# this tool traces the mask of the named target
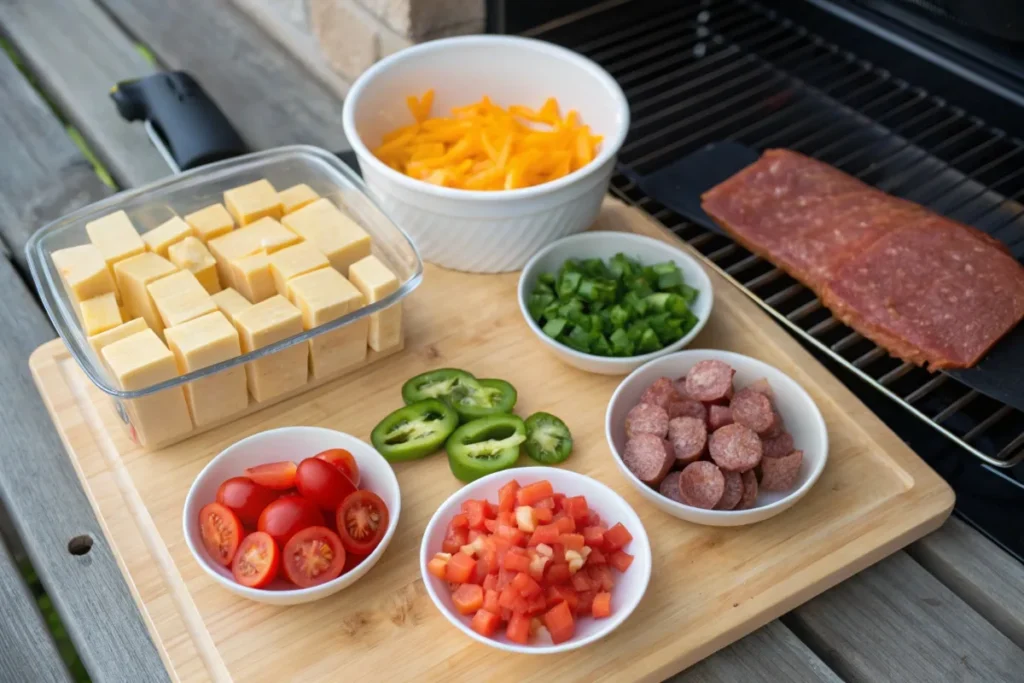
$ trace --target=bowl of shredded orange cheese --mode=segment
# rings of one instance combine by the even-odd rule
[[[603,137],[592,132],[574,109],[562,116],[557,99],[549,96],[538,110],[517,103],[506,108],[495,103],[486,95],[474,103],[452,108],[448,116],[432,116],[434,89],[429,89],[421,96],[410,95],[405,100],[414,122],[384,134],[382,144],[372,151],[376,157],[393,169],[410,177],[439,186],[478,191],[499,191],[535,186],[564,177],[592,162]]]
[[[489,35],[442,39],[407,48],[378,62],[357,80],[344,101],[343,129],[357,156],[367,188],[393,220],[410,235],[425,261],[470,272],[501,272],[520,269],[533,254],[548,242],[587,229],[598,215],[621,146],[629,126],[629,106],[621,89],[612,77],[593,61],[562,47],[532,39]]]

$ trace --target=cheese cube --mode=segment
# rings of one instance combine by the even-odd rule
[[[182,270],[187,270],[193,274],[208,293],[215,294],[221,290],[221,283],[217,272],[215,259],[204,244],[196,237],[190,236],[177,243],[170,246],[168,256],[171,262]]]
[[[298,334],[303,331],[301,312],[284,297],[277,295],[236,314],[235,323],[240,334],[243,353],[248,353]],[[256,401],[265,401],[301,387],[308,379],[308,344],[299,343],[265,357],[246,363],[249,390]]]
[[[76,303],[110,292],[115,292],[114,279],[99,249],[91,244],[87,244],[54,251],[50,256],[72,300]]]
[[[276,190],[268,180],[262,179],[255,182],[228,190],[224,192],[224,201],[228,210],[240,226],[244,226],[264,217],[279,219],[284,215],[281,200]]]
[[[270,266],[277,293],[287,297],[286,284],[290,279],[321,268],[329,267],[329,262],[325,256],[308,242],[301,242],[276,252],[269,257]]]
[[[131,391],[144,389],[177,376],[177,367],[172,353],[152,330],[144,330],[112,343],[102,348],[101,355],[121,389]],[[173,387],[143,397],[125,400],[124,404],[137,439],[143,445],[151,446],[188,433],[193,429],[182,387]]]
[[[149,292],[165,327],[172,327],[209,313],[217,311],[217,307],[209,294],[202,286],[194,275],[188,271],[178,271],[170,275],[154,281],[148,285]]]
[[[352,265],[350,272],[350,280],[364,295],[368,303],[374,303],[397,291],[399,284],[397,277],[375,256],[369,256]],[[401,344],[403,339],[401,301],[381,311],[370,316],[368,344],[371,348],[378,352],[390,349]]]
[[[83,327],[87,336],[96,335],[121,325],[122,319],[115,297],[112,291],[108,293],[82,301],[80,305],[80,314]]]
[[[306,184],[298,184],[281,191],[279,195],[283,208],[283,213],[286,215],[295,211],[311,203],[319,198],[319,195]]]
[[[149,250],[167,258],[169,247],[194,234],[193,228],[179,217],[176,216],[146,233],[142,237]]]
[[[118,262],[146,251],[146,245],[136,230],[125,212],[121,210],[90,222],[86,223],[86,230],[90,240],[100,251],[108,267],[112,268]]]
[[[210,241],[208,245],[217,262],[217,268],[223,285],[239,288],[233,280],[230,266],[231,262],[239,258],[261,252],[269,254],[301,241],[302,239],[272,218],[265,218]]]
[[[144,252],[115,264],[114,269],[117,285],[121,292],[129,313],[133,317],[143,317],[149,327],[159,334],[163,331],[164,324],[153,302],[147,287],[149,283],[173,273],[177,270],[171,262],[156,254],[149,252]]]
[[[305,329],[312,329],[341,317],[365,305],[365,298],[360,291],[333,268],[323,268],[291,279],[287,284],[289,297],[302,313],[302,321]],[[346,324],[338,329],[323,333],[309,340],[311,372],[315,378],[331,375],[361,363],[366,356],[369,319],[365,317]]]
[[[149,329],[143,318],[135,318],[106,331],[89,337],[90,344],[99,356],[103,348],[108,345],[139,332]]]
[[[241,355],[239,335],[232,323],[220,312],[216,311],[165,330],[168,345],[176,360],[178,372],[183,375]],[[185,387],[185,395],[195,426],[201,426],[215,422],[244,410],[248,404],[247,382],[244,366],[239,365],[187,383]]]
[[[328,199],[322,198],[282,218],[282,222],[285,227],[309,241],[327,257],[333,267],[347,277],[349,266],[359,260],[370,255],[371,244],[369,235],[350,218],[343,213]]]
[[[217,203],[184,216],[185,220],[193,229],[198,237],[205,242],[229,232],[234,229],[234,221],[223,204]]]
[[[234,289],[229,287],[213,295],[212,298],[220,311],[234,324],[237,314],[244,310],[251,307],[252,303]]]
[[[267,299],[276,294],[276,289],[269,258],[265,253],[261,252],[236,259],[231,262],[231,278],[240,293],[253,303],[258,303]]]

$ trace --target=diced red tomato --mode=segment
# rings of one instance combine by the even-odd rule
[[[583,571],[579,571],[571,576],[571,584],[576,591],[581,593],[587,591],[589,591],[593,589],[592,583],[587,573]]]
[[[461,552],[456,552],[448,562],[446,569],[446,580],[451,582],[460,583],[464,583],[469,582],[474,573],[476,561],[473,557]]]
[[[596,511],[590,510],[587,523],[587,526],[604,526],[602,520],[600,516]]]
[[[605,530],[603,527],[597,526],[585,526],[582,531],[586,545],[592,548],[599,548],[603,547]]]
[[[527,599],[526,613],[532,616],[536,616],[542,614],[547,608],[546,600],[543,592],[538,592],[537,594]]]
[[[553,524],[542,524],[531,534],[528,545],[533,546],[541,544],[551,545],[557,542],[560,533],[558,528]]]
[[[469,500],[464,503],[462,507],[464,513],[467,515],[469,528],[483,531],[485,528],[484,522],[489,517],[489,509],[486,501],[474,500]]]
[[[578,593],[578,602],[575,612],[577,616],[587,616],[592,614],[592,608],[593,602],[596,596],[596,592],[592,590],[588,591],[583,591]]]
[[[610,616],[611,612],[611,592],[599,592],[594,597],[592,605],[592,615],[596,618],[604,618]]]
[[[512,512],[516,505],[516,495],[520,488],[519,483],[513,479],[499,489],[498,496],[498,508],[499,512]]]
[[[544,498],[532,504],[537,508],[552,510],[552,514],[555,508],[555,502],[553,497],[549,497],[548,498]]]
[[[499,537],[504,538],[511,542],[513,545],[524,546],[527,538],[524,532],[517,527],[504,525],[499,523],[495,533]]]
[[[468,544],[468,534],[466,529],[449,526],[442,544],[442,551],[451,554],[459,552],[462,546]]]
[[[551,522],[553,518],[553,511],[551,508],[534,506],[534,516],[537,523],[542,524],[546,524]]]
[[[611,551],[622,549],[631,542],[632,536],[626,528],[621,523],[617,523],[605,533],[605,549]]]
[[[495,614],[496,615],[500,612],[499,597],[499,592],[492,589],[484,589],[484,596],[482,608]]]
[[[568,550],[581,550],[584,546],[585,537],[581,534],[565,533],[559,536],[559,542]]]
[[[524,614],[519,614],[513,613],[510,617],[506,631],[506,636],[510,641],[521,644],[525,644],[529,641],[530,623],[530,618]]]
[[[598,565],[587,567],[587,572],[590,577],[592,588],[603,591],[611,591],[614,585],[614,579],[610,568],[606,565]]]
[[[498,525],[502,525],[516,527],[516,522],[514,510],[508,511],[503,511],[499,512],[496,518]]]
[[[469,526],[469,521],[468,516],[463,511],[453,516],[450,525],[451,528],[460,529],[467,529]]]
[[[566,516],[558,517],[554,520],[554,524],[558,529],[560,533],[574,533],[576,530],[576,525],[574,520],[570,517]]]
[[[531,505],[545,498],[553,496],[553,487],[549,481],[543,480],[521,488],[517,491],[516,500],[518,505]]]
[[[607,558],[603,552],[596,547],[592,547],[590,553],[587,558],[586,565],[602,565],[607,563]]]
[[[484,527],[487,532],[493,533],[496,529],[497,525],[497,521],[493,519],[486,519],[484,522]]]
[[[484,579],[482,586],[485,591],[492,590],[497,591],[498,575],[495,573],[489,573]]]
[[[563,508],[566,513],[579,525],[585,525],[589,518],[589,510],[587,502],[584,496],[575,496],[566,498]]]
[[[456,609],[460,614],[467,615],[474,613],[483,606],[484,597],[482,587],[472,584],[461,584],[452,595],[453,603]]]
[[[572,577],[567,563],[563,562],[553,562],[548,566],[546,573],[546,581],[552,584],[557,584],[568,583]]]
[[[516,573],[501,568],[498,575],[498,581],[496,587],[499,591],[509,585],[514,577]]]
[[[445,581],[447,576],[446,569],[450,557],[447,553],[435,553],[435,555],[428,563],[428,571],[434,576]]]
[[[565,494],[559,493],[554,493],[553,498],[557,510],[564,510],[564,502],[566,498]]]
[[[633,556],[620,550],[618,550],[611,554],[609,558],[609,564],[620,572],[625,572],[631,564],[633,560]]]
[[[528,572],[530,564],[529,556],[518,548],[513,548],[505,555],[502,567],[507,570],[519,573],[524,572]]]
[[[570,609],[574,612],[578,603],[578,599],[576,591],[571,587],[563,585],[552,585],[547,588],[546,596],[547,605],[549,608],[562,601],[568,603]]]
[[[510,585],[524,597],[528,598],[540,593],[542,591],[540,584],[526,573],[518,573],[512,581]]]
[[[501,623],[501,619],[498,614],[487,609],[480,609],[474,616],[471,623],[471,628],[476,632],[486,637],[490,637],[494,635]]]
[[[552,544],[552,562],[566,562],[564,546],[560,543],[556,542],[557,543]]]
[[[515,597],[512,609],[514,613],[522,614],[526,614],[529,608],[529,603],[527,598],[517,593],[516,597]]]
[[[500,607],[504,609],[513,609],[517,599],[521,597],[514,587],[513,588],[510,583],[500,590],[498,599]]]
[[[551,635],[552,641],[556,644],[564,642],[570,639],[574,635],[575,629],[575,621],[572,613],[567,603],[561,602],[546,612],[543,618],[546,627]]]

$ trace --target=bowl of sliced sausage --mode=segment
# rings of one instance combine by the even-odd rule
[[[613,393],[606,415],[606,437],[618,467],[643,496],[667,513],[690,522],[715,526],[737,526],[759,522],[783,512],[802,498],[820,477],[828,457],[828,434],[822,415],[808,393],[790,377],[760,360],[730,352],[704,349],[682,351],[653,360],[630,374]]]

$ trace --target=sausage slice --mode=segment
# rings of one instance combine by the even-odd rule
[[[764,434],[773,430],[776,422],[776,415],[770,400],[767,396],[750,388],[746,388],[737,392],[731,401],[730,406],[732,417],[735,423],[745,426],[759,434]]]
[[[723,472],[725,483],[725,488],[723,496],[716,505],[714,509],[721,510],[730,510],[734,509],[744,496],[743,476],[739,473],[735,472]]]
[[[707,432],[704,420],[693,417],[677,417],[668,422],[668,439],[672,446],[677,463],[684,465],[700,459],[705,452],[707,444]]]
[[[763,458],[780,458],[786,456],[794,450],[794,441],[792,435],[787,432],[782,432],[778,436],[767,438],[762,437]]]
[[[672,401],[676,401],[682,398],[676,390],[672,380],[667,377],[661,377],[649,386],[640,398],[640,403],[645,403],[655,405],[665,409]]]
[[[630,471],[645,484],[657,486],[662,481],[676,460],[672,449],[666,441],[652,434],[639,434],[626,442],[623,462]]]
[[[659,487],[659,492],[664,496],[674,501],[682,503],[683,502],[680,491],[680,483],[681,471],[671,471],[662,481]]]
[[[698,461],[688,465],[682,470],[680,478],[680,494],[683,503],[696,507],[706,509],[713,509],[725,493],[725,478],[721,470],[713,463],[706,461]]]
[[[789,491],[797,481],[804,453],[798,449],[785,456],[776,458],[762,459],[760,489],[770,491]]]
[[[727,406],[712,405],[707,408],[708,414],[707,420],[709,432],[713,432],[724,426],[734,423],[731,409]]]
[[[733,391],[733,377],[736,371],[726,363],[716,360],[704,360],[695,364],[686,375],[685,382],[686,393],[689,397],[702,402],[719,404],[727,402],[731,398]]]
[[[757,466],[762,459],[762,444],[756,433],[747,427],[737,424],[731,424],[714,431],[709,440],[709,450],[712,460],[724,470],[738,472],[747,471]]]
[[[750,509],[755,506],[758,492],[758,483],[756,474],[752,469],[742,473],[741,477],[744,489],[742,498],[734,509]]]
[[[661,406],[645,403],[640,403],[630,410],[626,417],[625,428],[627,438],[631,439],[640,434],[652,434],[662,439],[668,434],[669,415]]]
[[[679,400],[670,402],[667,407],[667,411],[669,419],[680,417],[692,417],[697,418],[704,422],[707,419],[708,409],[699,401],[689,398],[682,398]]]

